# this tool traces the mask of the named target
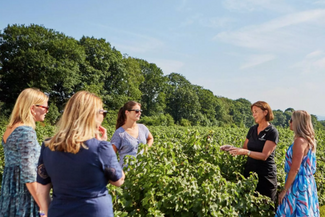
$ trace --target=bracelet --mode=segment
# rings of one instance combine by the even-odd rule
[[[45,212],[43,211],[39,211],[39,215],[41,216],[45,216]]]
[[[247,156],[250,156],[251,152],[252,151],[248,151]]]

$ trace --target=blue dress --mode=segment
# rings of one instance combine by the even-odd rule
[[[149,131],[147,127],[145,125],[141,124],[137,124],[138,126],[138,137],[136,138],[133,137],[125,131],[123,127],[119,127],[114,133],[111,140],[111,144],[115,145],[117,149],[119,154],[120,160],[119,162],[122,167],[127,165],[124,165],[124,158],[126,155],[130,155],[136,157],[138,151],[138,147],[140,143],[145,144],[147,143],[147,139],[149,135]]]
[[[303,159],[297,175],[296,175],[295,179],[286,194],[281,204],[278,206],[277,211],[275,216],[280,217],[294,217],[298,216],[315,217],[320,217],[319,208],[316,183],[313,175],[316,171],[316,156],[314,152],[313,153],[311,148]],[[287,173],[289,172],[292,164],[292,153],[293,143],[288,149],[286,154],[285,171]]]
[[[116,182],[122,177],[122,169],[118,163],[116,155],[110,143],[106,141],[100,141],[94,138],[84,142],[88,149],[81,148],[79,152],[75,154],[66,152],[52,151],[47,147],[43,143],[39,160],[37,174],[37,182],[45,185],[51,183],[53,187],[53,199],[50,204],[48,212],[48,217],[60,217],[64,216],[75,217],[113,217],[113,210],[111,197],[106,187],[109,180]]]
[[[32,127],[26,126],[19,126],[10,134],[5,143],[2,139],[2,144],[4,149],[5,163],[2,180],[2,186],[0,196],[0,217],[38,217],[38,207],[26,186],[26,183],[36,182],[36,171],[40,150],[40,146],[37,140],[36,132]]]

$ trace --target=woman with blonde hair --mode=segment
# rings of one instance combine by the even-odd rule
[[[313,175],[316,171],[316,146],[315,135],[310,114],[305,111],[299,110],[293,112],[290,122],[290,130],[293,130],[295,135],[293,144],[288,148],[285,159],[285,172],[287,173],[284,188],[278,197],[278,201],[279,205],[277,209],[276,216],[284,216],[288,217],[295,216],[301,216],[316,217],[320,217],[316,183]]]
[[[71,217],[75,216],[92,217],[98,216],[105,217],[113,217],[112,201],[106,186],[108,182],[116,186],[122,185],[125,177],[121,167],[118,163],[116,155],[110,143],[106,141],[107,137],[106,129],[101,124],[107,112],[103,107],[101,99],[95,95],[86,91],[79,91],[70,98],[58,123],[58,128],[56,133],[53,137],[42,144],[41,153],[39,160],[37,177],[38,187],[38,194],[40,201],[40,212],[43,216],[58,217],[67,216]],[[49,192],[53,186],[53,200],[50,202]]]
[[[36,195],[36,170],[40,149],[35,130],[35,121],[43,121],[48,111],[48,97],[38,89],[28,88],[21,92],[17,99],[10,117],[9,123],[3,136],[2,143],[4,149],[5,163],[2,180],[2,186],[0,196],[0,216],[5,217],[9,217],[13,216],[18,217],[31,217],[38,216],[38,209],[39,201]]]

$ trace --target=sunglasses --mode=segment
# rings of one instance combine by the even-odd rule
[[[43,108],[47,111],[46,112],[50,109],[49,108],[48,106],[36,105],[35,106],[42,108]]]
[[[106,110],[99,110],[99,113],[104,115],[102,116],[105,118],[107,113],[109,112]]]
[[[127,111],[135,111],[136,114],[139,114],[137,113],[142,112],[142,110],[136,109],[131,109]]]

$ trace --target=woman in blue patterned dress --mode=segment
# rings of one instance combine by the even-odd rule
[[[153,143],[153,137],[146,126],[142,124],[135,123],[140,119],[141,113],[141,104],[134,101],[130,101],[126,103],[120,109],[118,115],[116,126],[116,130],[113,135],[111,141],[115,152],[119,152],[120,161],[119,162],[122,167],[127,165],[124,164],[124,158],[127,154],[136,157],[138,150],[139,143],[146,144],[150,147]]]
[[[5,166],[2,179],[2,185],[0,197],[0,217],[34,217],[39,216],[38,211],[38,206],[39,202],[36,196],[36,171],[40,148],[36,135],[35,128],[35,121],[43,121],[48,111],[48,97],[42,92],[36,89],[28,88],[21,92],[16,102],[10,118],[10,120],[6,130],[3,136],[2,143],[4,149],[5,161]]]
[[[118,163],[116,155],[110,143],[106,141],[107,137],[106,129],[101,124],[107,112],[103,108],[103,104],[100,98],[93,94],[86,91],[79,91],[70,98],[66,105],[63,113],[58,124],[58,128],[56,134],[49,140],[43,142],[39,159],[37,174],[38,190],[38,195],[40,203],[40,213],[50,217],[113,217],[113,209],[111,197],[106,187],[108,183],[118,186],[122,185],[125,177],[121,167]],[[49,193],[51,188],[53,188],[53,200],[50,201]]]
[[[290,129],[295,132],[294,142],[288,149],[286,154],[285,171],[287,174],[283,191],[279,194],[278,199],[279,206],[278,206],[276,214],[277,217],[291,217],[298,216],[319,217],[319,207],[316,184],[313,174],[316,172],[316,146],[315,135],[311,120],[311,116],[305,111],[293,111],[290,123]]]

